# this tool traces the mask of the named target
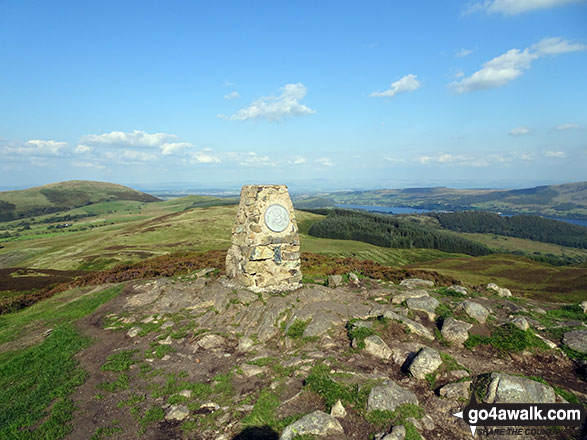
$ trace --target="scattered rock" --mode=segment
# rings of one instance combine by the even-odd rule
[[[205,276],[210,273],[215,271],[215,268],[203,268],[195,273],[196,277],[200,278]]]
[[[161,340],[160,339],[159,344],[164,345],[171,345],[173,342],[173,338],[172,340],[171,336],[167,336],[164,340]]]
[[[423,296],[425,297],[413,298],[408,298],[406,301],[407,307],[412,310],[425,312],[427,315],[429,320],[433,321],[436,317],[435,310],[440,303],[437,299],[429,296]]]
[[[468,293],[467,289],[462,286],[458,285],[453,285],[447,288],[450,290],[458,293],[462,295],[468,295]]]
[[[394,411],[397,406],[407,403],[418,405],[418,399],[414,393],[396,384],[395,382],[388,380],[385,384],[373,387],[368,397],[367,409],[368,411],[379,410],[385,410]]]
[[[493,283],[489,283],[487,286],[487,290],[492,290],[496,292],[498,296],[503,297],[508,297],[512,296],[512,294],[510,290],[506,288],[502,288]]]
[[[246,352],[251,350],[251,349],[254,345],[254,341],[250,338],[246,336],[239,338],[239,341],[237,349],[240,352]]]
[[[209,350],[221,347],[225,342],[225,340],[222,336],[214,334],[207,334],[200,339],[197,343],[198,346],[205,350]]]
[[[344,434],[344,431],[337,419],[321,411],[318,410],[303,417],[285,428],[279,440],[291,440],[298,436],[306,434],[321,436],[340,434]]]
[[[405,287],[409,289],[422,288],[427,288],[432,287],[434,286],[434,282],[427,280],[426,280],[415,278],[411,279],[405,279],[401,281],[400,285]]]
[[[191,398],[192,392],[191,390],[183,390],[179,392],[179,395],[186,398]]]
[[[563,337],[563,343],[568,347],[572,349],[581,353],[587,353],[587,329],[580,329],[565,333]]]
[[[356,286],[360,285],[358,275],[353,272],[352,272],[348,274],[349,280],[350,283]]]
[[[127,335],[128,336],[132,338],[136,337],[141,331],[142,329],[139,327],[134,327],[128,330]]]
[[[431,340],[434,340],[434,336],[430,330],[421,324],[401,315],[390,310],[386,310],[383,315],[386,318],[398,321],[405,325],[410,331],[418,335]]]
[[[466,381],[462,382],[451,383],[446,385],[440,388],[439,392],[440,396],[455,400],[462,399],[468,400],[469,398],[471,383],[471,381]]]
[[[250,304],[258,300],[258,295],[253,292],[249,290],[243,289],[239,289],[241,290],[238,290],[236,295],[239,301],[244,304]]]
[[[549,348],[553,349],[557,348],[557,344],[545,338],[539,334],[537,333],[535,333],[535,337],[536,336],[544,342]]]
[[[145,323],[149,323],[155,320],[156,319],[152,316],[148,316],[148,317],[142,320],[141,322],[147,324]]]
[[[409,367],[409,371],[416,379],[425,379],[426,375],[434,372],[442,363],[442,359],[437,351],[428,347],[424,347],[417,353]]]
[[[161,325],[160,329],[163,330],[164,330],[173,326],[174,326],[174,322],[172,321],[167,321]]]
[[[584,301],[580,303],[580,307],[581,307],[584,313],[587,313],[587,301]]]
[[[469,337],[468,331],[472,328],[472,324],[461,321],[451,317],[444,320],[441,331],[442,336],[449,342],[454,343],[458,345],[462,345]]]
[[[504,300],[503,304],[503,308],[509,312],[511,313],[526,312],[525,308],[511,301]]]
[[[458,380],[469,376],[469,372],[466,370],[451,370],[453,371],[449,371],[447,374],[451,377]]]
[[[404,440],[406,435],[406,428],[402,425],[397,425],[392,428],[391,432],[383,437],[382,440]]]
[[[214,402],[208,402],[201,405],[200,406],[197,412],[200,414],[213,413],[211,412],[217,411],[220,407],[221,406]]]
[[[419,290],[421,289],[417,290],[409,291],[401,293],[400,293],[396,295],[392,298],[392,303],[395,304],[400,304],[407,300],[409,298],[415,298],[428,297],[429,293],[425,290]]]
[[[491,381],[487,389],[486,395],[483,400],[486,403],[554,403],[556,399],[555,392],[550,386],[522,377],[513,376],[501,373],[491,373]]]
[[[176,420],[181,421],[185,419],[189,416],[190,412],[187,406],[183,405],[171,405],[168,409],[165,415],[165,420]]]
[[[486,320],[489,315],[489,311],[482,305],[472,301],[466,300],[461,305],[466,314],[480,323],[483,324]]]
[[[242,364],[240,367],[243,372],[244,377],[252,377],[258,375],[258,374],[262,374],[267,372],[267,368],[265,367],[258,366],[246,364]]]
[[[379,336],[375,335],[371,335],[364,339],[365,347],[365,351],[375,357],[382,359],[390,359],[393,353],[391,349]]]
[[[373,323],[372,321],[364,320],[360,320],[358,321],[354,321],[351,326],[351,327],[353,330],[359,328],[369,328],[369,329],[373,328]]]
[[[530,328],[530,326],[528,322],[525,317],[519,316],[518,317],[514,317],[510,322],[517,327],[523,331],[525,331]]]
[[[343,278],[342,275],[329,275],[327,279],[328,288],[329,287],[335,288],[341,286],[343,282]]]
[[[346,417],[347,413],[341,401],[337,399],[337,401],[333,406],[331,409],[330,415],[333,417],[338,418],[342,418]]]

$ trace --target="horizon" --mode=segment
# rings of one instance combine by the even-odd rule
[[[583,86],[587,65],[587,1],[563,0],[515,2],[494,0],[443,3],[371,4],[305,2],[292,5],[258,2],[256,8],[232,2],[204,4],[137,2],[91,4],[68,1],[39,4],[28,1],[3,4],[0,20],[0,51],[5,65],[0,75],[0,190],[20,189],[66,180],[97,180],[148,189],[170,185],[226,190],[264,181],[285,183],[295,192],[420,187],[516,189],[584,181],[587,150],[587,88]]]

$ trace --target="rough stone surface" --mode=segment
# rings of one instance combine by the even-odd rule
[[[401,281],[400,285],[405,287],[409,289],[422,288],[427,288],[432,287],[434,286],[434,282],[427,280],[426,280],[415,278],[411,279],[405,279]]]
[[[267,372],[267,368],[265,367],[257,366],[248,364],[244,364],[240,366],[240,367],[245,377],[251,377],[255,376],[259,374],[262,374]]]
[[[200,339],[197,344],[203,349],[208,350],[218,348],[222,346],[225,342],[225,340],[222,336],[213,334],[207,334]]]
[[[512,296],[512,294],[510,290],[506,288],[502,288],[498,286],[494,283],[490,283],[486,286],[488,290],[492,290],[496,292],[498,296],[503,297],[508,297]]]
[[[251,350],[254,345],[254,341],[250,338],[246,336],[239,338],[239,344],[238,342],[237,350],[240,352],[246,352]]]
[[[187,406],[183,405],[171,405],[168,409],[165,415],[165,420],[176,420],[181,421],[185,419],[189,416],[190,412]]]
[[[472,328],[472,324],[461,321],[451,317],[444,320],[441,331],[442,336],[448,341],[454,343],[458,345],[462,345],[469,337],[468,331]]]
[[[431,340],[434,340],[434,336],[430,330],[425,326],[406,317],[390,310],[386,310],[388,311],[384,311],[383,316],[386,318],[398,321],[405,325],[410,331],[418,335]]]
[[[570,348],[576,351],[583,353],[587,353],[587,329],[579,329],[581,330],[576,330],[565,333],[563,337],[563,343]]]
[[[293,206],[286,185],[248,185],[242,187],[239,206],[232,234],[232,245],[228,251],[226,259],[226,274],[239,285],[256,292],[273,292],[294,290],[301,287],[302,274],[300,268],[300,244]],[[289,222],[283,231],[277,232],[270,230],[265,221],[265,213],[270,206],[276,204],[283,206],[289,215]]]
[[[410,298],[406,300],[407,307],[412,310],[426,312],[428,319],[432,321],[436,318],[435,309],[439,306],[440,302],[435,298],[428,296],[416,298]]]
[[[418,405],[418,399],[414,393],[396,384],[395,382],[388,380],[385,384],[373,387],[368,397],[367,411],[380,410],[386,410],[393,411],[400,405],[408,403]]]
[[[581,307],[584,313],[587,313],[587,301],[584,301],[580,303],[580,307]]]
[[[455,400],[462,399],[468,400],[470,395],[471,381],[466,381],[462,382],[451,383],[446,385],[440,388],[439,392],[440,396]]]
[[[400,293],[394,296],[393,295],[392,302],[394,304],[400,304],[410,298],[414,298],[427,297],[429,296],[429,294],[426,290],[418,289],[414,290]]]
[[[453,285],[449,287],[448,286],[448,290],[451,290],[458,293],[462,295],[468,295],[468,293],[467,289],[462,286],[458,285]]]
[[[127,333],[128,336],[132,338],[136,337],[141,331],[142,329],[139,327],[134,327],[130,329],[129,330]]]
[[[442,363],[442,359],[437,351],[428,347],[424,347],[416,355],[409,367],[409,371],[416,379],[425,379],[426,375],[434,372]]]
[[[402,425],[398,425],[394,426],[390,433],[386,435],[381,439],[383,440],[404,440],[406,435],[406,428]]]
[[[306,434],[311,435],[323,436],[340,434],[344,433],[343,429],[337,419],[321,411],[318,410],[303,417],[285,428],[279,440],[291,440],[298,436]]]
[[[379,336],[375,335],[371,335],[364,339],[365,347],[365,351],[375,357],[382,359],[390,359],[393,353],[391,349]]]
[[[336,418],[342,418],[346,417],[347,413],[341,401],[342,400],[337,400],[337,402],[332,406],[330,415]]]
[[[350,283],[356,285],[360,284],[359,283],[359,279],[356,273],[352,272],[348,274],[349,280]]]
[[[334,288],[341,286],[343,282],[343,278],[342,275],[329,275],[327,279],[328,286]]]
[[[520,329],[524,331],[530,328],[530,326],[526,318],[521,316],[519,316],[512,319],[511,318],[511,323]]]
[[[472,301],[467,300],[462,303],[462,307],[466,314],[470,317],[476,320],[481,324],[485,323],[486,320],[489,315],[489,311],[482,305]]]
[[[501,373],[492,373],[490,377],[491,381],[488,387],[487,392],[483,400],[486,403],[553,403],[557,400],[554,390],[549,386],[526,378],[508,375]]]

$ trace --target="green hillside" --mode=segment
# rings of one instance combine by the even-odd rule
[[[86,181],[79,181],[75,180],[51,184],[24,190],[0,192],[0,221],[6,221],[70,210],[70,209],[96,203],[118,201],[154,202],[160,200],[152,196],[121,185],[102,182]]]

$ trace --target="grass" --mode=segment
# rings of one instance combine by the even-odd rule
[[[303,321],[296,319],[290,326],[287,330],[286,336],[290,337],[293,339],[301,339],[305,330],[310,322],[310,320]]]
[[[148,425],[155,422],[164,419],[164,412],[162,408],[153,404],[144,414],[139,420],[140,429],[139,430],[139,434],[141,435],[145,432]]]
[[[138,362],[133,359],[134,354],[139,350],[126,350],[111,355],[107,357],[107,362],[101,367],[102,371],[110,371],[117,372],[128,371],[132,365]]]
[[[370,411],[366,416],[366,420],[373,425],[379,430],[387,430],[390,426],[403,425],[406,429],[406,435],[405,440],[418,440],[422,438],[412,423],[407,421],[408,418],[420,419],[425,415],[424,411],[420,406],[412,404],[402,404],[393,411],[385,410],[380,410]]]
[[[96,385],[96,388],[103,391],[107,391],[113,393],[125,390],[129,388],[130,384],[130,376],[125,373],[121,373],[116,380],[110,382],[106,381],[107,382],[102,382]]]
[[[511,324],[507,324],[495,328],[492,332],[490,336],[471,335],[464,344],[465,347],[471,349],[479,345],[490,345],[494,347],[504,354],[510,352],[520,352],[529,349],[541,349],[548,350],[549,348],[542,340],[537,337],[531,329],[523,330]]]

